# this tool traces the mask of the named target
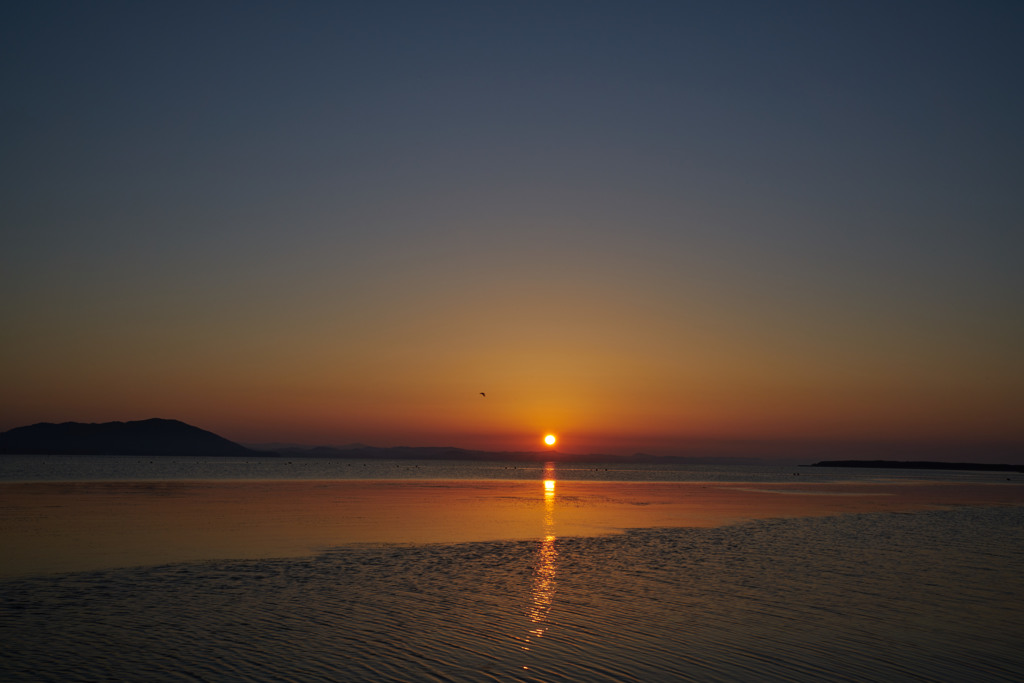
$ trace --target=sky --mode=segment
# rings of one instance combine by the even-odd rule
[[[1024,463],[1024,6],[1017,2],[596,2],[8,2],[0,12],[0,430],[37,422],[179,419],[240,442],[454,446],[495,450],[538,450],[545,432],[558,433],[563,452],[780,454],[795,443],[872,457],[881,443],[952,449],[965,460],[997,452]]]

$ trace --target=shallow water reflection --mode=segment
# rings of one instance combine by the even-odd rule
[[[581,482],[556,478],[553,467],[540,481],[164,481],[29,483],[0,483],[0,544],[5,550],[0,577],[205,560],[311,556],[330,548],[385,544],[420,544],[512,540],[539,541],[549,556],[569,538],[616,534],[633,528],[712,527],[757,518],[823,516],[857,512],[904,511],[949,505],[1024,504],[1024,486],[1017,484],[772,484],[770,488],[746,484]],[[544,556],[538,556],[537,567],[545,567]]]
[[[556,564],[558,554],[555,545],[555,510],[556,504],[555,481],[555,463],[547,463],[545,468],[544,493],[544,538],[539,547],[531,594],[532,601],[529,613],[529,617],[534,626],[526,640],[527,644],[523,649],[529,649],[530,637],[541,638],[547,629],[547,619],[554,600],[556,584]]]

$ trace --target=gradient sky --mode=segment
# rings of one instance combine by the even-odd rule
[[[559,433],[565,452],[677,452],[689,443],[784,441],[1010,443],[1024,454],[1024,4],[1018,2],[482,2],[8,3],[0,12],[3,135],[0,139],[0,430],[36,422],[177,418],[239,441],[536,449],[545,430]]]

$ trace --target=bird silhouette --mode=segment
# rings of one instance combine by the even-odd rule
[[[480,392],[480,394],[482,397],[486,397],[486,394],[484,392]]]

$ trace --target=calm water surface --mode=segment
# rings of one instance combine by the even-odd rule
[[[314,480],[385,479],[496,480],[544,480],[546,463],[480,462],[407,460],[358,460],[266,457],[250,458],[141,457],[125,456],[24,456],[0,455],[0,481],[110,481],[139,480],[310,479]],[[827,482],[919,480],[924,481],[1003,482],[1009,479],[1024,482],[1024,474],[980,472],[774,466],[663,465],[598,463],[590,464],[556,462],[557,479],[568,481],[680,482],[685,481],[725,482],[764,482],[801,480]]]

